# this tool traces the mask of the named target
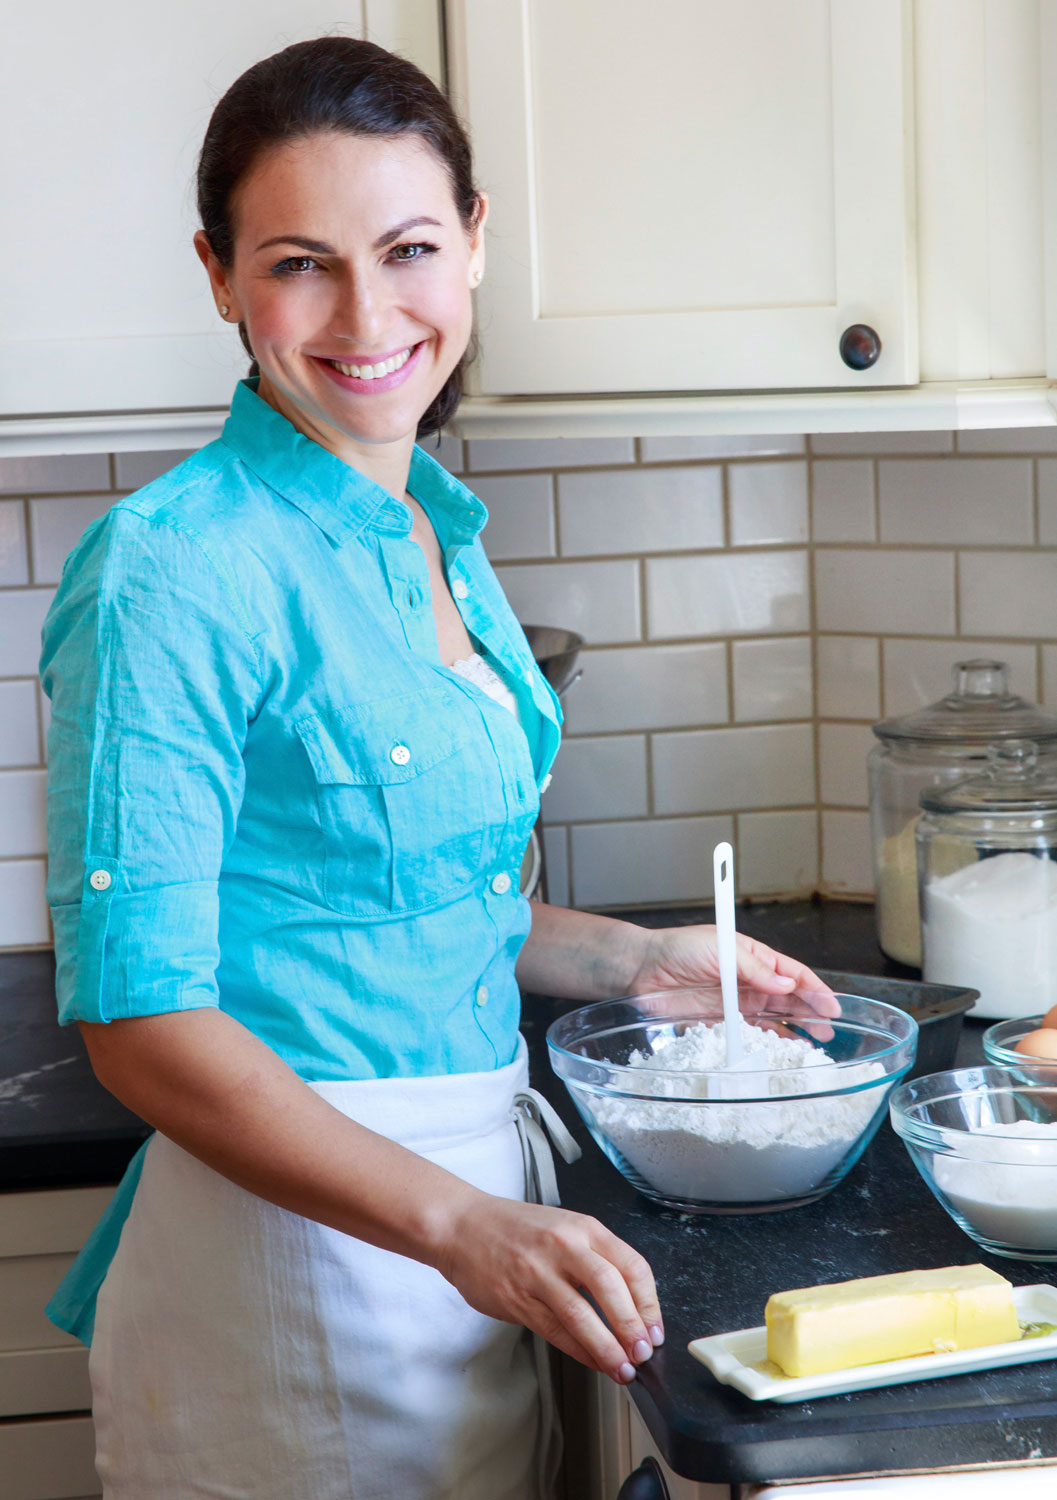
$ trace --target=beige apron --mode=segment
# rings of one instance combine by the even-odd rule
[[[99,1296],[90,1364],[99,1471],[106,1500],[485,1500],[550,1500],[559,1449],[544,1349],[525,1330],[475,1312],[437,1271],[269,1204],[235,1185],[158,1133],[151,1141],[129,1218]],[[546,1123],[567,1160],[579,1151],[547,1105],[528,1087],[525,1043],[512,1064],[495,1072],[309,1085],[341,1112],[492,1194],[518,1200],[539,1195],[554,1201],[553,1166],[540,1123]]]

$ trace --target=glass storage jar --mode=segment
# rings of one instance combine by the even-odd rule
[[[953,783],[986,763],[988,744],[1008,738],[1028,738],[1057,750],[1057,717],[1010,692],[1008,665],[998,661],[975,659],[956,663],[952,670],[952,691],[938,702],[904,716],[884,720],[872,728],[878,740],[868,756],[869,798],[879,944],[888,957],[915,968],[921,966],[921,952],[915,836],[920,794],[927,785]]]
[[[935,784],[922,791],[916,835],[925,980],[976,988],[981,997],[969,1014],[994,1018],[1036,1015],[1057,1003],[1057,759],[1040,757],[1034,742],[1011,740],[992,746],[986,770],[945,786]]]

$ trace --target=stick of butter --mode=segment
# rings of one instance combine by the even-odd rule
[[[1010,1282],[981,1264],[889,1274],[773,1294],[766,1303],[767,1357],[790,1376],[802,1376],[906,1357],[950,1351],[1019,1339],[1020,1333]]]

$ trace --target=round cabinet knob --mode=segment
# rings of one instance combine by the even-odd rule
[[[839,349],[840,355],[844,363],[853,370],[865,370],[874,365],[880,356],[882,349],[881,339],[874,329],[864,324],[855,324],[846,328],[840,338]]]
[[[618,1493],[617,1500],[670,1500],[669,1492],[660,1468],[653,1458],[647,1457],[642,1462],[639,1467],[626,1477]]]

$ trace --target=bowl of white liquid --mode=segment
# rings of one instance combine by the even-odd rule
[[[839,994],[840,1016],[822,1021],[803,998],[795,1015],[778,1007],[785,1002],[747,990],[739,990],[740,1026],[746,1062],[735,1074],[725,1070],[726,1042],[719,989],[687,988],[593,1004],[568,1013],[553,1023],[546,1034],[551,1063],[600,1149],[631,1184],[656,1203],[690,1213],[749,1213],[794,1207],[818,1199],[838,1184],[859,1158],[881,1122],[889,1093],[914,1063],[918,1026],[904,1010],[862,997]]]
[[[1052,1067],[1020,1065],[1015,1071],[999,1067],[968,1068],[932,1074],[905,1083],[891,1095],[890,1117],[920,1174],[942,1206],[968,1236],[993,1255],[1041,1261],[1057,1261],[1057,1080]]]

